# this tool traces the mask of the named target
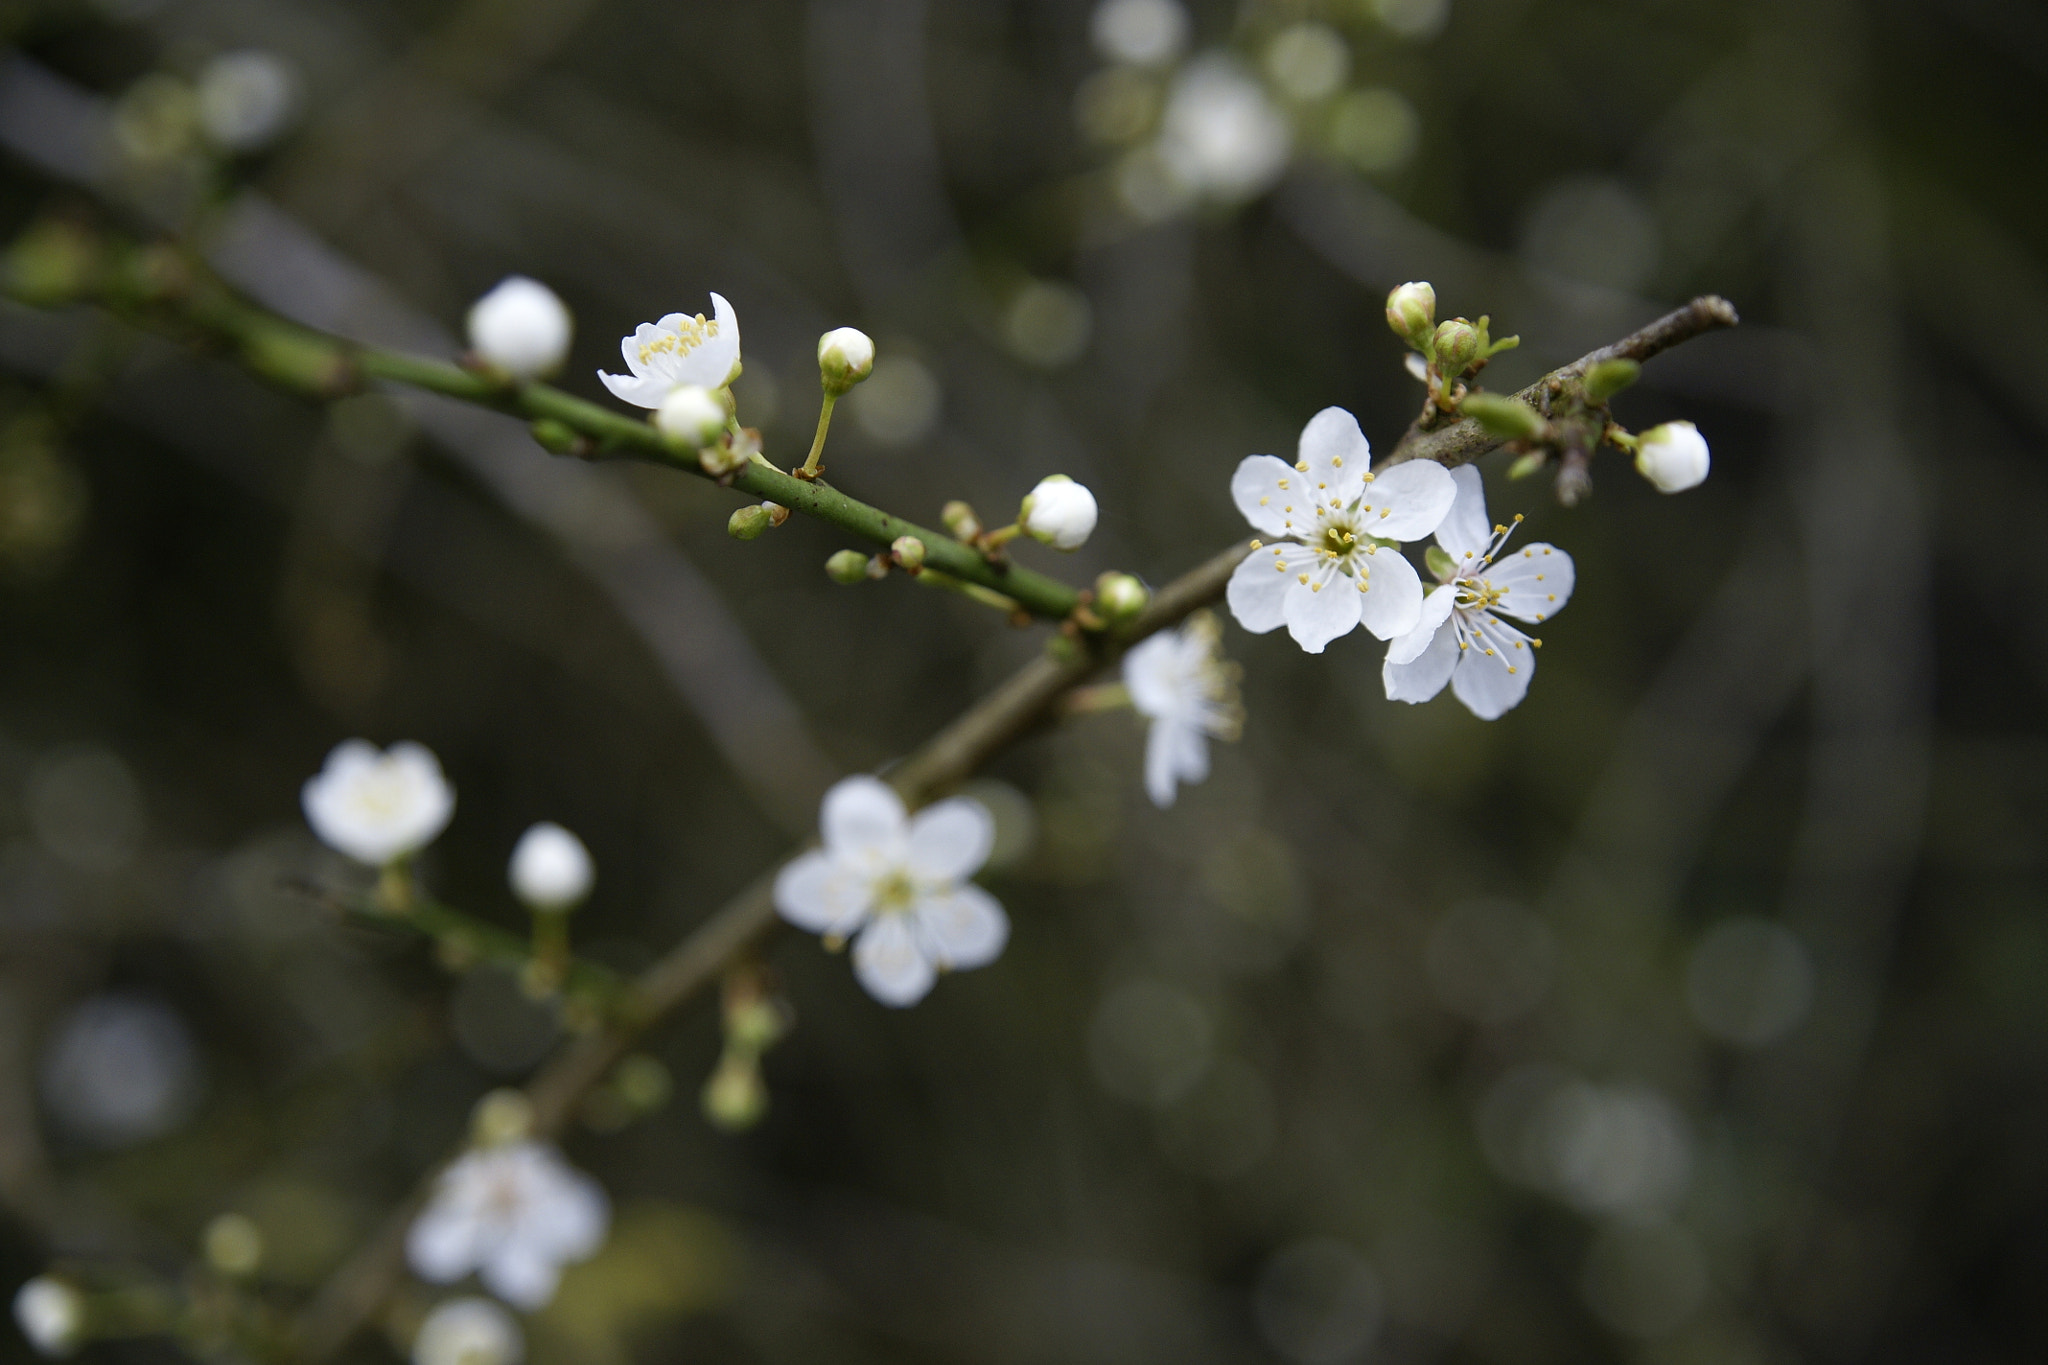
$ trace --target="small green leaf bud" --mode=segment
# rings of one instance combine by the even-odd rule
[[[760,505],[750,505],[736,510],[729,519],[727,529],[729,535],[737,540],[750,541],[765,533],[772,526],[772,516],[766,508]]]
[[[683,385],[667,395],[654,412],[654,424],[663,434],[693,450],[698,450],[713,445],[725,431],[727,419],[725,407],[711,391],[699,385]]]
[[[891,551],[896,563],[905,570],[914,573],[921,569],[925,558],[926,548],[922,540],[913,536],[906,535],[897,538],[891,545]]]
[[[1095,605],[1100,614],[1113,623],[1128,621],[1142,611],[1149,601],[1149,592],[1137,578],[1127,573],[1107,572],[1098,577],[1095,586]]]
[[[90,231],[70,223],[48,219],[29,228],[7,250],[5,264],[6,288],[21,301],[41,308],[73,301],[97,283],[102,267],[100,246]]]
[[[874,343],[865,333],[850,327],[841,327],[823,334],[819,340],[818,355],[822,383],[825,391],[836,397],[846,392],[869,376],[872,371],[875,353]]]
[[[826,572],[835,582],[845,585],[857,584],[867,579],[868,557],[858,551],[847,549],[834,553],[826,562]]]
[[[1634,360],[1619,358],[1600,362],[1589,369],[1583,381],[1586,396],[1593,403],[1603,403],[1636,382],[1640,372],[1640,365]]]
[[[731,1050],[724,1055],[706,1083],[702,1095],[703,1110],[708,1120],[723,1130],[735,1132],[751,1128],[765,1115],[768,1105],[768,1095],[754,1054],[743,1050]]]
[[[1545,450],[1536,450],[1524,454],[1511,463],[1506,472],[1506,477],[1511,481],[1518,481],[1540,472],[1549,462],[1549,452]]]
[[[1434,326],[1436,299],[1433,288],[1428,282],[1408,282],[1391,291],[1386,303],[1386,317],[1392,331],[1417,349],[1428,348]]]
[[[240,1279],[252,1274],[259,1268],[263,1250],[263,1240],[256,1224],[246,1216],[238,1213],[225,1213],[212,1220],[202,1234],[202,1251],[209,1265],[220,1274]]]
[[[540,418],[531,424],[530,431],[537,443],[552,454],[561,455],[577,454],[582,449],[585,438],[568,424],[552,418]]]
[[[1433,351],[1439,371],[1447,381],[1454,379],[1468,368],[1477,357],[1481,342],[1478,330],[1464,318],[1448,320],[1437,326],[1433,340]]]
[[[1543,433],[1546,424],[1542,416],[1526,404],[1502,395],[1486,393],[1474,393],[1467,396],[1459,405],[1463,415],[1474,418],[1490,434],[1508,439],[1531,439]]]
[[[471,1140],[478,1146],[497,1146],[526,1139],[532,1133],[534,1118],[533,1106],[523,1092],[508,1087],[490,1091],[476,1103],[471,1116]]]
[[[941,520],[947,531],[957,539],[964,541],[972,541],[982,533],[982,525],[973,508],[964,501],[954,500],[946,503],[941,512]]]
[[[1439,546],[1432,544],[1425,549],[1425,565],[1440,582],[1449,582],[1456,577],[1457,562],[1450,554]]]
[[[665,1105],[673,1092],[673,1082],[668,1068],[658,1059],[645,1053],[635,1053],[623,1059],[615,1070],[611,1088],[629,1108],[638,1113],[652,1113]]]

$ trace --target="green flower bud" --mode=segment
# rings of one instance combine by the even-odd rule
[[[229,1277],[240,1278],[253,1274],[259,1267],[263,1251],[263,1239],[255,1223],[243,1214],[225,1213],[212,1220],[202,1235],[202,1249],[206,1260],[214,1270]]]
[[[702,1094],[703,1110],[708,1120],[723,1130],[735,1132],[751,1128],[764,1117],[768,1106],[768,1094],[753,1053],[742,1051],[727,1051],[707,1081]]]
[[[1603,403],[1634,383],[1640,375],[1640,365],[1634,360],[1618,358],[1600,362],[1589,369],[1583,381],[1586,396],[1592,403]]]
[[[1478,330],[1464,318],[1447,320],[1436,327],[1433,339],[1433,352],[1439,371],[1447,381],[1455,378],[1466,370],[1478,356],[1481,342]]]
[[[1436,298],[1433,288],[1428,282],[1408,282],[1391,291],[1386,303],[1386,316],[1390,327],[1394,333],[1419,350],[1428,347],[1433,327]]]
[[[922,540],[913,536],[906,535],[897,538],[891,545],[892,554],[897,564],[904,569],[913,573],[921,569],[925,558],[926,548]]]
[[[1521,456],[1511,463],[1506,472],[1506,477],[1511,481],[1519,481],[1539,472],[1545,467],[1549,460],[1549,452],[1545,450],[1535,450]]]
[[[852,327],[842,327],[823,334],[819,340],[818,355],[822,384],[826,391],[836,396],[843,394],[869,376],[873,368],[875,349],[873,342],[867,335]]]
[[[845,585],[852,585],[864,581],[868,575],[868,557],[858,551],[847,549],[834,553],[826,563],[826,572],[835,582]]]
[[[765,533],[772,525],[772,514],[762,505],[750,505],[736,510],[729,519],[727,529],[729,535],[737,540],[750,541]]]
[[[523,1092],[508,1087],[490,1091],[476,1103],[471,1115],[471,1134],[473,1142],[479,1146],[497,1146],[526,1139],[532,1133],[534,1118],[532,1105]]]
[[[957,539],[964,541],[972,541],[982,533],[982,525],[973,508],[964,501],[954,500],[946,503],[942,509],[941,520],[947,531]]]
[[[1095,605],[1102,616],[1114,623],[1128,621],[1142,611],[1149,601],[1149,592],[1137,578],[1129,574],[1116,572],[1106,572],[1098,578],[1095,585]]]
[[[1530,439],[1538,436],[1544,431],[1546,424],[1542,416],[1526,404],[1502,395],[1476,392],[1467,396],[1460,404],[1461,414],[1476,419],[1489,434],[1508,439]]]

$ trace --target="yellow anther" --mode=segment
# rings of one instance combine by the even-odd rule
[[[1265,506],[1269,504],[1270,500],[1269,496],[1262,496],[1259,500],[1259,506]]]
[[[1373,481],[1376,476],[1368,471],[1362,476],[1365,483],[1369,483]]]
[[[1341,468],[1343,465],[1343,460],[1341,456],[1334,456],[1332,462],[1334,467]]]
[[[1319,592],[1322,584],[1319,583],[1315,584],[1311,584],[1311,592]]]
[[[1308,472],[1309,466],[1306,461],[1301,461],[1294,466],[1297,472],[1304,473]]]
[[[1517,669],[1512,665],[1507,665],[1507,671],[1512,675],[1517,673]]]
[[[1277,486],[1284,491],[1290,487],[1289,480],[1285,478],[1278,480]]]
[[[1495,651],[1491,648],[1487,648],[1484,652],[1487,657],[1495,657]]]
[[[1382,509],[1379,514],[1382,519],[1386,518],[1389,514],[1390,509]]]
[[[1533,638],[1529,641],[1533,647],[1540,649],[1544,642],[1539,638]]]
[[[1518,513],[1513,515],[1513,523],[1518,524],[1524,520],[1523,514]]]
[[[1309,577],[1306,573],[1298,574],[1298,581],[1305,586],[1309,581]]]
[[[1253,539],[1250,543],[1250,547],[1253,551],[1262,548],[1262,542],[1257,539]]]
[[[1317,485],[1318,489],[1327,489],[1327,483],[1325,482],[1319,481]]]

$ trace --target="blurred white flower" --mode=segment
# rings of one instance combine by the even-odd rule
[[[594,879],[594,864],[586,847],[578,837],[558,824],[540,821],[526,830],[516,845],[509,864],[508,877],[516,897],[535,910],[560,911],[574,907],[588,896]]]
[[[74,1354],[83,1339],[84,1319],[84,1302],[78,1291],[66,1282],[48,1275],[39,1275],[22,1284],[13,1300],[13,1312],[20,1330],[37,1352],[50,1358]]]
[[[1161,65],[1175,58],[1185,46],[1190,26],[1189,15],[1179,0],[1102,0],[1091,17],[1090,36],[1099,54],[1107,60],[1135,65]]]
[[[821,811],[822,848],[805,853],[783,868],[775,882],[774,901],[781,916],[800,927],[838,941],[854,936],[853,963],[858,979],[874,998],[893,1006],[909,1006],[928,993],[939,970],[975,968],[993,961],[1005,946],[1010,926],[996,898],[967,880],[986,863],[996,834],[993,818],[978,801],[957,797],[936,803],[910,817],[898,795],[882,781],[863,775],[843,779],[827,793]]]
[[[1171,175],[1190,191],[1231,203],[1251,198],[1270,186],[1286,165],[1292,144],[1289,126],[1258,83],[1227,58],[1215,54],[1193,61],[1175,79],[1162,120],[1159,151]]]
[[[297,102],[298,80],[292,67],[282,58],[267,51],[247,50],[221,54],[205,65],[198,79],[196,94],[200,125],[211,142],[235,153],[256,150],[274,140],[286,127]]]
[[[432,1310],[423,1321],[415,1337],[412,1353],[413,1365],[519,1365],[524,1356],[524,1337],[510,1313],[493,1301],[478,1295],[447,1300]]]
[[[550,1145],[528,1140],[468,1151],[439,1175],[431,1201],[409,1230],[406,1253],[415,1272],[432,1283],[451,1283],[474,1271],[491,1292],[520,1309],[537,1310],[553,1298],[563,1266],[590,1258],[603,1243],[610,1220],[609,1201],[595,1180],[569,1166]]]
[[[1350,71],[1350,51],[1341,33],[1324,23],[1309,21],[1290,25],[1275,37],[1265,52],[1266,72],[1285,94],[1298,101],[1311,102],[1324,99],[1342,87]]]
[[[690,384],[714,391],[729,383],[740,358],[740,333],[733,308],[720,294],[712,293],[713,318],[672,313],[653,324],[641,323],[633,335],[622,339],[621,349],[630,374],[616,375],[600,371],[599,378],[616,398],[643,408],[655,409],[671,391]]]
[[[455,796],[432,752],[415,742],[400,742],[381,753],[367,741],[351,738],[330,752],[321,771],[302,788],[302,808],[314,833],[327,845],[362,863],[379,867],[424,848],[444,829],[453,813]]]
[[[40,1057],[41,1093],[51,1115],[68,1134],[100,1148],[122,1148],[153,1139],[172,1131],[191,1115],[201,1097],[202,1085],[199,1052],[184,1021],[166,1005],[149,998],[112,992],[92,996],[72,1009],[57,1027]]]
[[[1164,810],[1174,803],[1177,783],[1200,783],[1209,774],[1208,738],[1235,739],[1243,722],[1234,672],[1219,654],[1220,631],[1213,615],[1198,612],[1178,631],[1156,633],[1132,649],[1125,657],[1122,673],[1135,709],[1150,720],[1145,763],[1146,789],[1153,803]]]
[[[1641,435],[1635,461],[1638,471],[1663,493],[1676,493],[1697,486],[1709,475],[1710,455],[1707,443],[1691,421],[1674,421],[1659,426]]]
[[[1027,535],[1057,549],[1071,552],[1084,544],[1097,524],[1098,508],[1091,491],[1064,475],[1056,474],[1041,480],[1025,498],[1020,506],[1019,521]]]
[[[474,303],[466,319],[470,348],[486,362],[518,380],[528,381],[555,371],[567,357],[574,323],[565,303],[544,284],[524,276],[509,276]]]
[[[1226,599],[1240,626],[1260,634],[1284,625],[1306,652],[1317,653],[1361,623],[1378,638],[1391,639],[1413,629],[1424,604],[1416,570],[1398,553],[1377,554],[1388,543],[1420,539],[1438,528],[1457,491],[1448,472],[1432,461],[1412,460],[1375,475],[1369,471],[1370,447],[1352,414],[1333,406],[1315,415],[1303,429],[1293,467],[1270,455],[1247,456],[1240,464],[1230,484],[1236,506],[1258,532],[1281,539],[1243,561],[1231,578]]]
[[[1570,555],[1540,542],[1502,558],[1502,550],[1513,529],[1507,525],[1488,528],[1482,479],[1477,469],[1467,464],[1452,472],[1458,496],[1435,535],[1447,559],[1435,560],[1441,585],[1428,595],[1414,629],[1390,645],[1382,674],[1388,698],[1416,703],[1432,699],[1449,682],[1454,694],[1477,716],[1491,721],[1517,705],[1528,689],[1540,643],[1499,619],[1496,613],[1539,624],[1568,603],[1576,577]]]

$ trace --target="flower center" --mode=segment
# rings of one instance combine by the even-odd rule
[[[878,914],[887,913],[902,913],[910,909],[917,896],[917,886],[907,872],[897,869],[886,873],[875,882],[873,890],[873,911]]]
[[[680,360],[719,334],[719,324],[715,319],[707,320],[701,312],[692,319],[685,319],[675,331],[665,332],[642,344],[639,349],[639,357],[643,364],[650,362],[654,356],[671,354]]]

